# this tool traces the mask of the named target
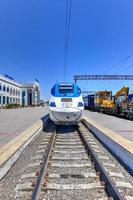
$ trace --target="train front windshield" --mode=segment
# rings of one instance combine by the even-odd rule
[[[56,97],[79,97],[81,95],[81,91],[79,87],[77,85],[73,84],[55,84],[51,91],[51,94]]]
[[[73,85],[59,85],[59,92],[62,93],[73,93],[74,90]]]

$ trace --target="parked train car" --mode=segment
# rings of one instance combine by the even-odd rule
[[[83,97],[84,105],[85,109],[94,110],[94,95],[88,95]]]
[[[81,90],[76,83],[56,83],[51,90],[51,96],[49,104],[50,114],[50,119],[56,124],[62,125],[66,125],[75,124],[81,121],[82,120],[84,105]]]

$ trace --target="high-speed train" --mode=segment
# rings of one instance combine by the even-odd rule
[[[68,125],[75,124],[81,121],[83,116],[83,112],[84,106],[81,90],[76,83],[56,83],[51,90],[51,96],[49,104],[50,114],[50,118],[55,124],[64,125]]]

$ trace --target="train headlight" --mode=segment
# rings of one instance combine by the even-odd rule
[[[52,107],[56,107],[56,106],[55,102],[51,102],[49,106]]]
[[[78,102],[78,107],[83,107],[85,105],[81,102]]]

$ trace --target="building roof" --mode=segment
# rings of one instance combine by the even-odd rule
[[[21,83],[21,87],[24,88],[29,88],[38,87],[39,89],[39,83],[35,82],[31,83]]]
[[[9,78],[2,75],[0,75],[0,80],[13,85],[16,86],[21,87],[21,84],[18,82],[14,80]]]
[[[39,82],[35,80],[34,82],[28,83],[22,83],[18,82],[13,79],[10,79],[9,75],[8,77],[6,76],[4,76],[0,74],[0,80],[4,81],[5,82],[13,85],[18,87],[25,88],[32,88],[36,87],[41,88],[39,86]]]

